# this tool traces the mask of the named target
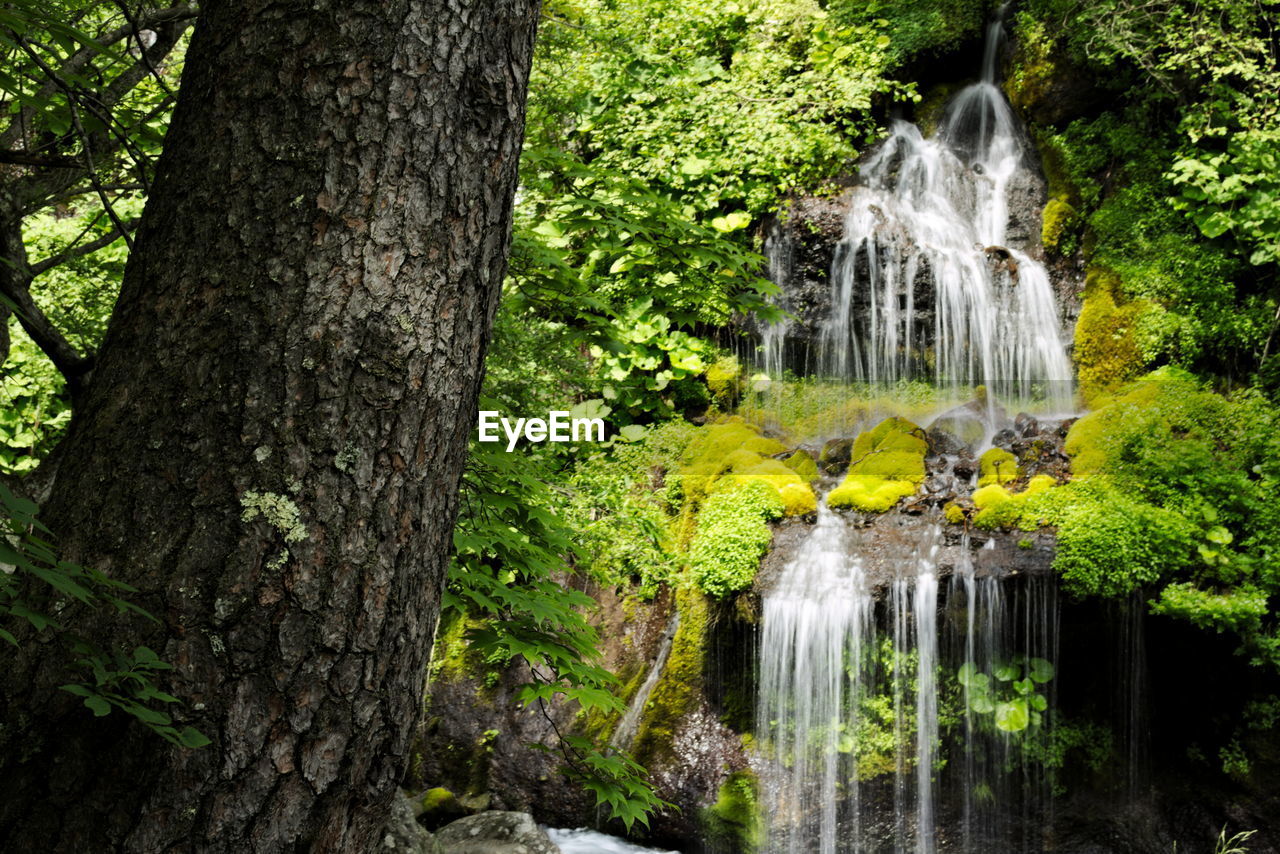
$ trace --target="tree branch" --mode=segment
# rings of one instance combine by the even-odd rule
[[[21,165],[54,168],[80,168],[82,164],[70,157],[51,155],[44,156],[21,151],[2,150],[0,154],[0,163],[5,163]]]
[[[136,218],[123,223],[123,233],[116,226],[109,232],[87,243],[78,245],[74,244],[62,252],[44,259],[30,266],[30,273],[33,278],[48,270],[74,258],[82,257],[108,245],[120,238],[126,233],[132,233],[137,227],[140,220]]]
[[[65,377],[74,402],[78,398],[84,387],[85,376],[93,369],[94,358],[80,354],[76,349],[48,319],[30,295],[31,275],[22,236],[20,223],[11,223],[0,229],[0,291],[16,308],[15,314],[21,326]]]

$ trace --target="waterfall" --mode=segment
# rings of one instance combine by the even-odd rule
[[[782,854],[1040,853],[1052,807],[1052,763],[1043,760],[1052,744],[1059,613],[1055,578],[1018,576],[974,562],[968,538],[947,546],[941,524],[929,518],[899,525],[907,535],[894,537],[894,512],[862,529],[820,504],[816,524],[763,596],[755,752],[767,828],[765,851]],[[1026,161],[1020,127],[994,82],[1000,25],[989,28],[981,78],[950,101],[936,133],[927,139],[917,126],[901,121],[862,167],[862,184],[853,191],[831,276],[830,313],[820,331],[819,361],[825,375],[873,385],[930,377],[942,387],[985,385],[994,394],[1060,412],[1071,409],[1072,383],[1050,280],[1045,268],[1007,234],[1011,189]],[[765,367],[774,376],[781,372],[787,324],[763,329]],[[784,281],[793,248],[776,228],[766,245],[775,281]]]
[[[1019,180],[1025,180],[1032,161],[1020,124],[996,84],[996,57],[1002,27],[997,19],[988,30],[981,79],[958,93],[947,106],[935,132],[927,138],[916,124],[895,120],[888,137],[861,166],[859,185],[852,190],[842,239],[835,249],[830,278],[830,309],[817,335],[817,361],[822,375],[863,383],[891,385],[905,379],[930,379],[942,387],[986,386],[992,394],[1058,413],[1072,409],[1073,383],[1058,309],[1048,273],[1028,241],[1009,235],[1010,197]],[[765,371],[775,376],[788,327],[776,324],[762,329]],[[777,268],[771,251],[771,276],[784,284],[786,270]]]
[[[1053,670],[1057,659],[1058,605],[1054,578],[1012,579],[975,571],[965,542],[945,584],[940,573],[941,526],[929,523],[901,559],[880,603],[860,556],[860,535],[839,515],[821,507],[817,523],[763,600],[757,716],[758,757],[768,833],[765,851],[781,854],[864,852],[871,854],[935,854],[938,850],[970,852],[1038,852],[1044,849],[1039,827],[1051,811],[1052,770],[1037,763],[1035,754],[1052,738]]]
[[[614,746],[623,750],[631,750],[638,731],[640,720],[648,700],[659,680],[671,650],[674,638],[679,626],[679,612],[674,610],[661,638],[653,663],[614,732],[613,737]]]
[[[768,850],[796,854],[835,854],[841,822],[852,821],[845,832],[859,839],[857,786],[853,787],[852,798],[837,799],[838,793],[848,794],[847,780],[857,779],[856,758],[847,745],[853,736],[847,725],[864,690],[862,662],[872,642],[872,597],[859,562],[849,551],[849,531],[843,519],[823,506],[812,532],[763,604],[758,718],[760,731],[780,765],[768,774],[773,809]]]

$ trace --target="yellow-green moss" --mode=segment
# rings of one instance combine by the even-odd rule
[[[718,850],[726,850],[746,854],[757,851],[763,839],[763,815],[759,802],[759,782],[751,771],[744,770],[731,773],[719,790],[716,803],[712,806],[701,811],[704,838]]]
[[[966,515],[963,507],[953,502],[948,502],[943,509],[944,516],[948,523],[953,524],[960,524],[965,521]]]
[[[992,484],[976,490],[972,496],[975,507],[980,511],[992,506],[1009,500],[1011,494],[1002,485]]]
[[[1002,449],[993,447],[982,454],[980,458],[980,473],[979,486],[983,487],[993,484],[1002,485],[1018,479],[1019,471],[1016,457],[1011,453]]]
[[[818,477],[818,470],[817,463],[807,451],[798,450],[785,460],[785,464],[805,480],[810,482]]]
[[[1044,522],[1033,510],[1031,500],[1056,486],[1056,480],[1050,475],[1037,475],[1031,479],[1024,491],[1011,493],[1001,485],[993,484],[982,488],[975,492],[973,498],[975,505],[979,510],[973,520],[975,526],[987,529],[1003,527],[1018,527],[1024,530],[1033,530],[1042,526]]]
[[[422,812],[428,815],[444,810],[450,810],[459,809],[455,795],[448,788],[438,787],[427,790],[421,801]]]
[[[827,502],[830,507],[850,507],[866,512],[884,512],[891,508],[902,498],[913,494],[925,475],[924,460],[928,447],[921,428],[902,418],[889,418],[857,437],[852,448],[850,468],[844,481],[828,495]]]
[[[675,593],[680,620],[667,661],[642,713],[633,751],[634,757],[643,765],[650,765],[656,758],[675,758],[673,743],[674,730],[685,717],[696,710],[700,702],[703,686],[711,609],[709,601],[704,594],[691,588],[681,588]]]
[[[738,488],[751,481],[761,481],[774,489],[789,515],[812,512],[812,505],[816,506],[816,499],[805,477],[785,462],[769,458],[785,451],[788,447],[778,440],[760,435],[758,429],[736,417],[702,428],[686,450],[681,475],[685,498],[692,503],[698,503],[711,492]]]
[[[743,372],[740,364],[735,357],[724,357],[708,367],[705,376],[707,385],[714,403],[723,410],[731,408],[738,400],[741,395],[743,383]]]
[[[1094,268],[1088,274],[1081,313],[1076,324],[1074,357],[1077,365],[1080,393],[1085,403],[1091,405],[1103,395],[1139,374],[1146,362],[1137,337],[1139,319],[1150,307],[1143,301],[1123,302],[1119,276],[1104,268]]]
[[[1179,381],[1180,375],[1173,369],[1166,367],[1153,372],[1140,380],[1110,394],[1096,394],[1091,402],[1096,409],[1077,420],[1070,429],[1064,443],[1064,449],[1071,458],[1073,475],[1080,478],[1101,472],[1106,459],[1104,441],[1110,431],[1113,419],[1123,418],[1127,410],[1147,408],[1163,394],[1168,393],[1168,383]],[[1193,383],[1187,386],[1188,390],[1195,388]]]
[[[783,501],[785,515],[790,516],[806,515],[815,512],[817,507],[817,498],[811,487],[806,484],[787,484],[780,489],[780,494]]]
[[[1047,252],[1056,253],[1060,251],[1063,238],[1076,219],[1077,214],[1075,209],[1069,202],[1062,198],[1050,198],[1042,213],[1042,243]]]

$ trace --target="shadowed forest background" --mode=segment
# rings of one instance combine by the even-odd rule
[[[1026,0],[999,5],[973,0],[593,0],[465,6],[418,2],[186,4],[17,0],[0,6],[0,517],[0,641],[7,673],[0,681],[0,849],[94,851],[464,850],[471,827],[537,851],[625,850],[578,827],[686,852],[1272,852],[1280,850],[1280,437],[1280,46],[1275,5],[1238,0]],[[608,423],[604,443],[476,442],[476,409],[534,418],[555,410]]]

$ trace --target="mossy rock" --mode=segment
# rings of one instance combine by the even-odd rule
[[[951,524],[962,524],[966,519],[966,514],[964,508],[960,505],[954,502],[948,502],[943,509],[944,516],[947,522]]]
[[[819,472],[817,463],[809,453],[803,450],[798,450],[783,461],[787,466],[809,483],[818,477]]]
[[[1051,475],[1036,475],[1022,492],[1011,493],[1003,486],[993,483],[974,492],[973,501],[979,512],[973,518],[974,526],[990,530],[1003,527],[1036,530],[1046,522],[1035,511],[1033,500],[1054,488],[1057,482]]]
[[[854,440],[847,438],[830,439],[824,444],[819,457],[819,464],[822,470],[828,473],[835,473],[846,468],[850,462]]]
[[[1139,374],[1147,362],[1136,336],[1140,319],[1151,307],[1146,301],[1122,302],[1120,278],[1114,273],[1104,268],[1093,268],[1087,276],[1083,306],[1076,325],[1074,355],[1077,367],[1081,395],[1087,405],[1093,405],[1098,399]]]
[[[416,806],[420,823],[432,830],[437,829],[457,819],[470,814],[468,810],[448,788],[437,787],[427,790]]]
[[[728,419],[722,422],[704,427],[686,450],[684,458],[685,464],[680,472],[684,497],[695,504],[711,493],[739,488],[749,482],[758,481],[767,484],[777,495],[787,515],[802,515],[812,512],[816,505],[816,499],[808,482],[811,478],[802,475],[785,462],[771,457],[787,451],[787,446],[775,439],[763,436],[755,427],[739,419]]]
[[[676,760],[673,742],[676,729],[683,720],[698,709],[704,685],[711,610],[711,603],[701,592],[690,588],[680,588],[676,594],[676,605],[681,619],[667,661],[642,713],[633,750],[634,758],[643,765],[651,768],[661,760]]]
[[[744,375],[741,365],[735,357],[725,357],[715,362],[707,368],[705,378],[712,401],[722,410],[730,409],[740,400],[744,384]]]
[[[1098,408],[1078,419],[1069,430],[1064,442],[1064,450],[1071,458],[1073,475],[1080,479],[1101,472],[1106,462],[1105,440],[1110,431],[1113,419],[1124,418],[1126,412],[1133,409],[1141,409],[1151,405],[1161,396],[1169,393],[1171,387],[1177,388],[1184,394],[1198,393],[1199,385],[1190,375],[1176,368],[1165,367],[1152,372],[1138,381],[1107,395],[1096,394],[1091,402]]]
[[[982,454],[979,461],[980,469],[979,487],[984,487],[991,484],[1004,485],[1017,479],[1020,474],[1016,457],[1011,453],[1000,448],[993,447]]]
[[[752,772],[743,770],[732,773],[720,787],[715,805],[702,810],[700,816],[706,841],[716,850],[734,851],[746,854],[757,851],[763,842],[764,819],[759,800],[759,782]]]
[[[928,445],[921,428],[909,421],[897,417],[884,420],[874,428],[859,435],[853,444],[849,471],[844,481],[827,496],[827,504],[832,507],[849,507],[866,512],[884,512],[892,508],[900,499],[913,494],[925,476],[924,459],[928,451]]]
[[[1046,252],[1057,253],[1061,251],[1064,237],[1074,225],[1077,217],[1077,213],[1074,207],[1063,198],[1051,198],[1047,203],[1043,211],[1041,236],[1043,245]]]

